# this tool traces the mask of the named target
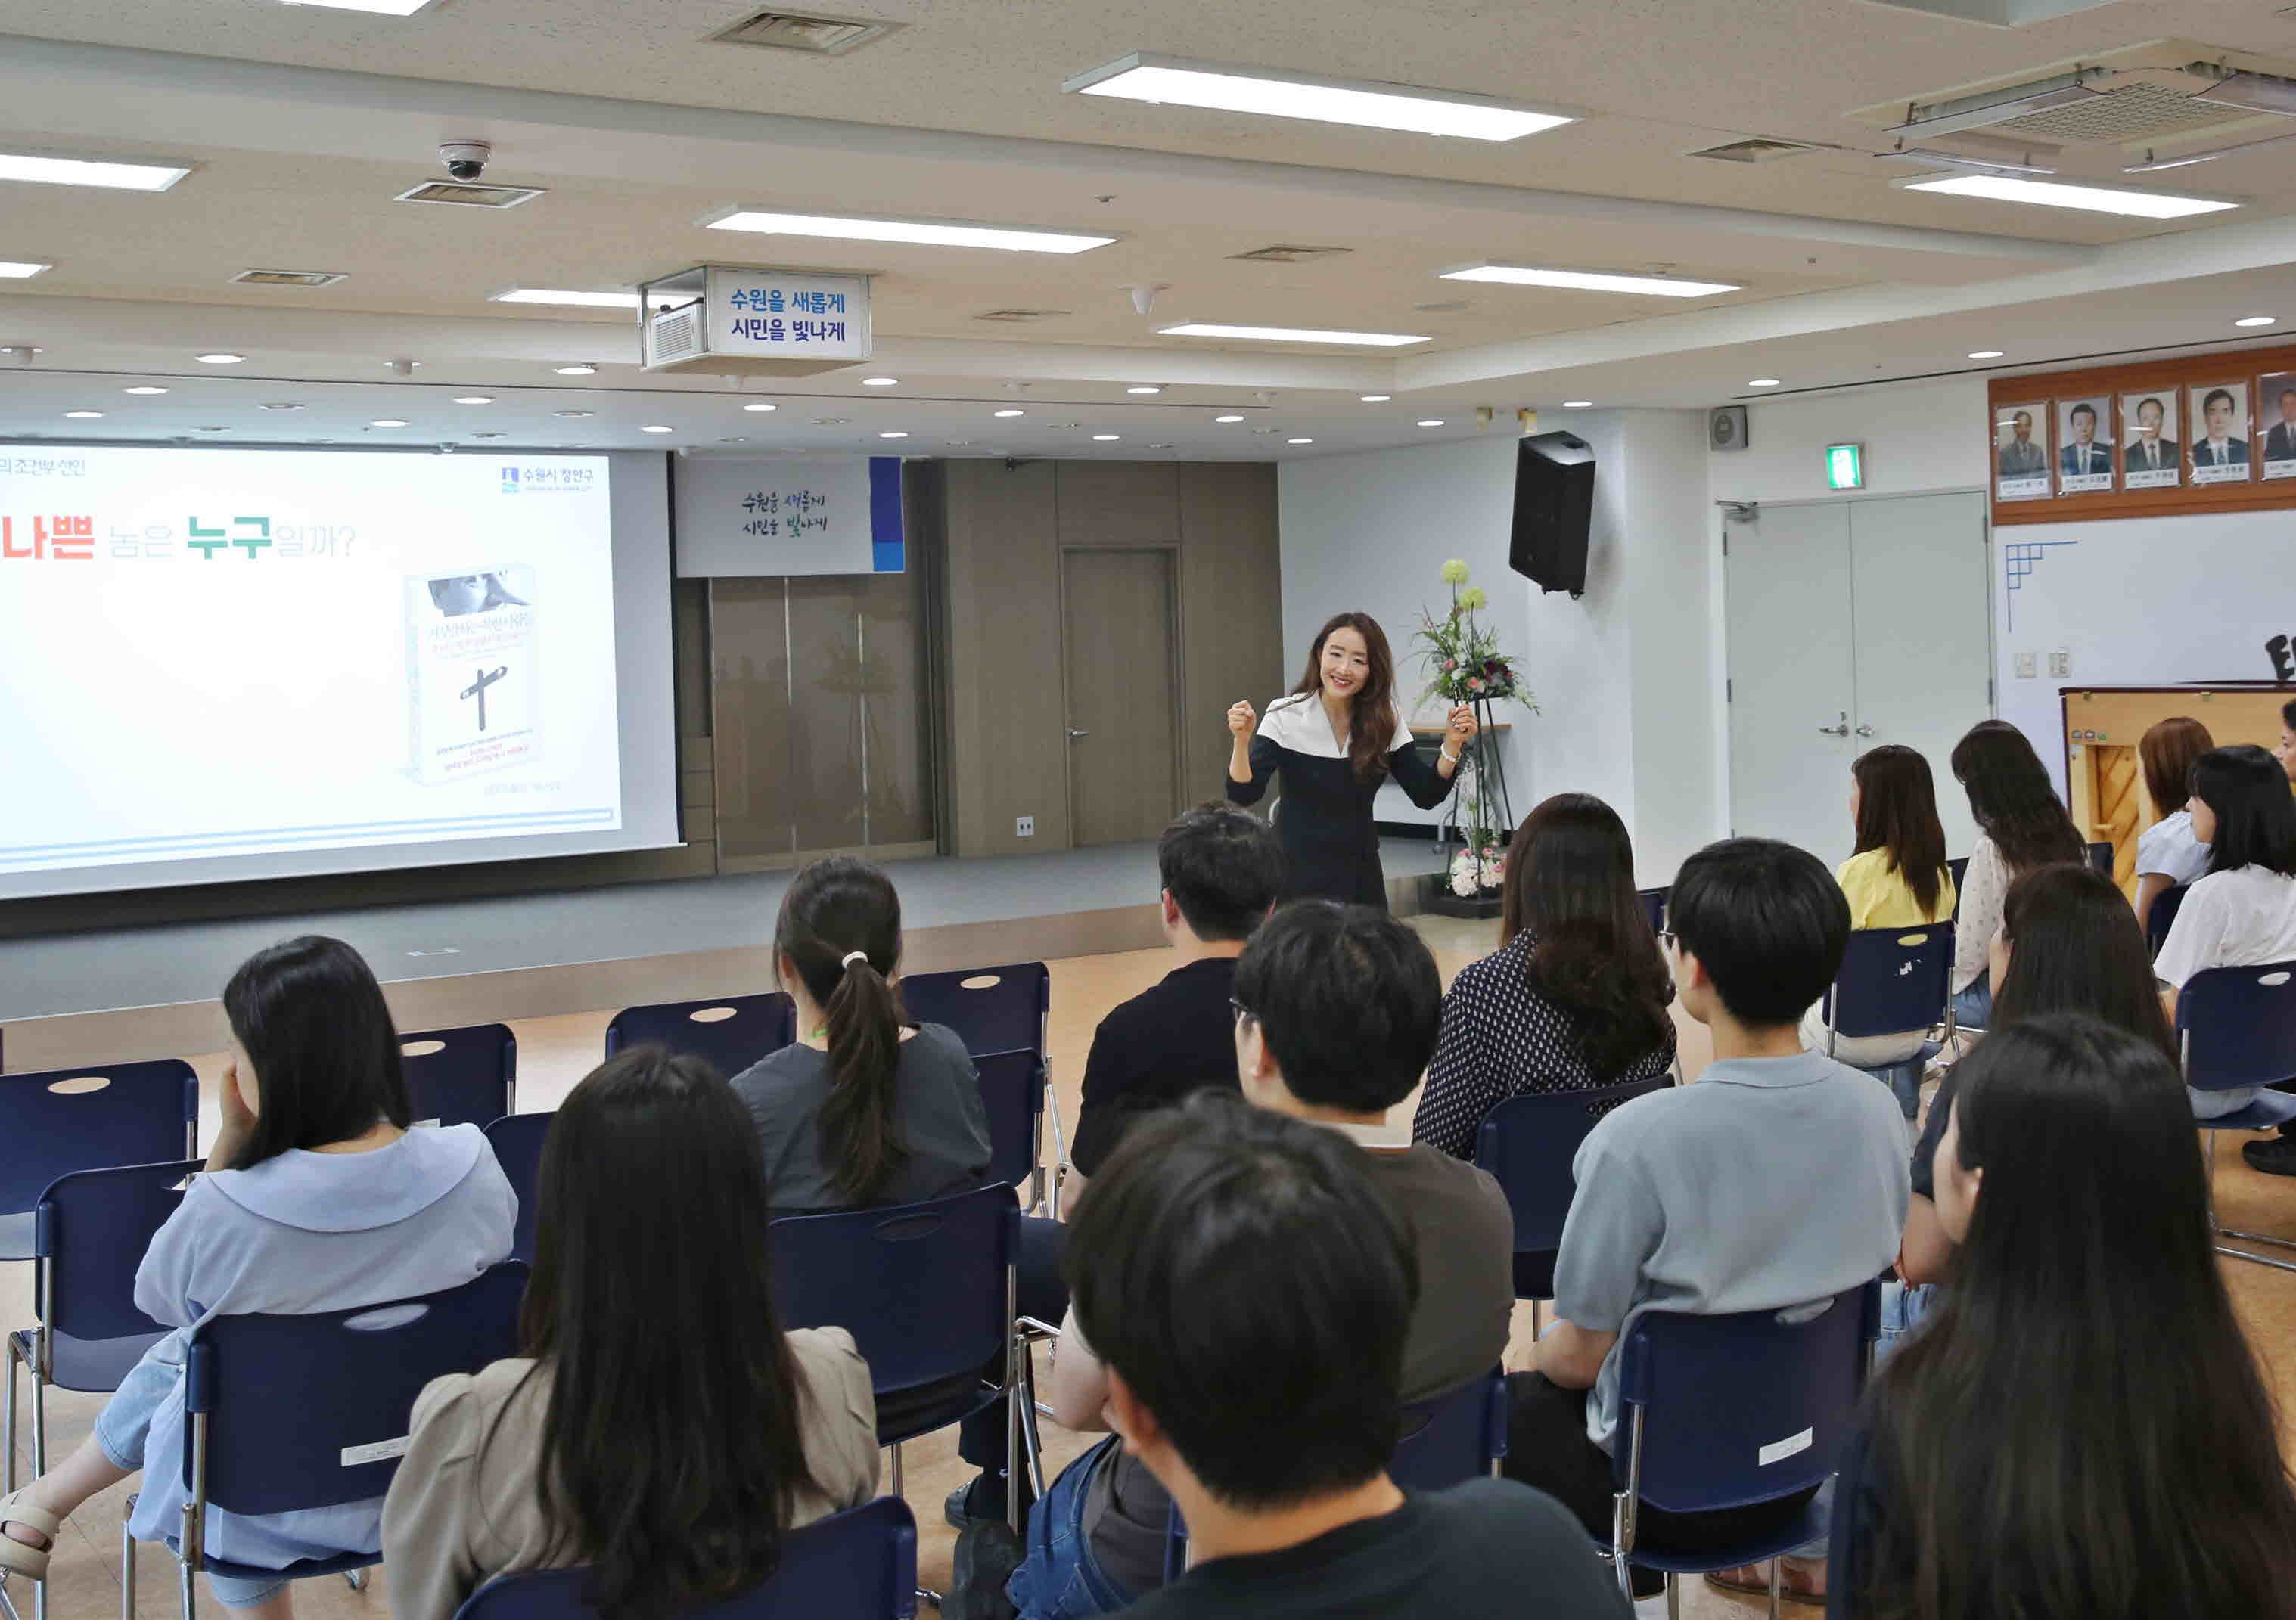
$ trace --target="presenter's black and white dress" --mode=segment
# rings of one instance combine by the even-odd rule
[[[1399,719],[1382,774],[1367,782],[1357,778],[1347,753],[1346,739],[1334,733],[1318,693],[1289,696],[1270,704],[1250,746],[1250,781],[1226,781],[1227,797],[1240,806],[1259,802],[1271,777],[1281,772],[1283,781],[1275,830],[1288,859],[1284,899],[1325,898],[1386,909],[1387,898],[1373,806],[1378,788],[1390,778],[1423,810],[1439,806],[1451,793],[1453,782],[1418,756],[1408,725]]]

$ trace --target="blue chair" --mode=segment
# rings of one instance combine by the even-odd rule
[[[2155,958],[2164,945],[2190,888],[2190,884],[2178,884],[2155,896],[2146,918],[2147,944]]]
[[[187,1496],[176,1551],[183,1620],[196,1615],[193,1576],[201,1570],[241,1577],[348,1575],[381,1562],[381,1553],[350,1552],[271,1570],[206,1557],[203,1518],[209,1506],[249,1515],[355,1503],[384,1496],[398,1466],[415,1398],[430,1380],[450,1372],[472,1372],[517,1353],[519,1310],[527,1274],[524,1265],[508,1262],[451,1289],[412,1299],[308,1314],[217,1315],[193,1330],[187,1346],[183,1475]],[[133,1547],[121,1572],[126,1608],[134,1609]]]
[[[1033,1050],[993,1053],[974,1059],[988,1123],[993,1154],[988,1173],[993,1182],[1010,1186],[1029,1183],[1031,1208],[1043,1200],[1045,1172],[1041,1163],[1041,1132],[1047,1089],[1043,1060]]]
[[[553,1116],[552,1112],[505,1115],[485,1126],[485,1133],[518,1201],[512,1259],[529,1264],[534,1259],[539,1160]]]
[[[515,1112],[516,1040],[509,1027],[499,1023],[408,1033],[401,1036],[404,1065],[418,1123],[450,1125],[467,1123],[480,1125]]]
[[[787,1534],[777,1570],[762,1585],[724,1603],[693,1612],[680,1620],[825,1620],[832,1616],[857,1620],[909,1620],[915,1615],[916,1531],[911,1510],[900,1498],[890,1495],[830,1516]],[[458,1609],[455,1620],[597,1620],[597,1611],[583,1600],[584,1570],[574,1568],[500,1577],[476,1591]]]
[[[2186,1084],[2199,1092],[2272,1086],[2296,1077],[2296,961],[2251,966],[2210,969],[2195,973],[2181,989],[2176,1017]],[[2217,1133],[2226,1130],[2268,1131],[2296,1117],[2296,1096],[2262,1089],[2248,1106],[2235,1112],[2196,1122],[2206,1137],[2211,1190]],[[2217,1236],[2295,1249],[2296,1241],[2225,1228],[2218,1222],[2211,1198],[2210,1223]],[[2218,1254],[2294,1272],[2296,1264],[2218,1245]]]
[[[1969,857],[1949,858],[1947,864],[1956,887],[1956,896],[1952,920],[1957,923],[1960,907],[1960,892],[1964,883]]]
[[[1841,964],[1824,998],[1824,1017],[1829,1027],[1827,1054],[1834,1054],[1840,1037],[1865,1037],[1928,1029],[1942,1021],[1946,1042],[1959,1046],[1950,994],[1956,927],[1950,923],[1855,930],[1849,935]],[[1907,1119],[1917,1115],[1921,1076],[1926,1064],[1946,1043],[1924,1041],[1916,1054],[1900,1062],[1868,1070],[1891,1087]]]
[[[771,1224],[776,1303],[785,1329],[833,1325],[847,1329],[869,1366],[878,1402],[879,1442],[891,1448],[890,1494],[902,1493],[902,1444],[1007,1398],[1018,1380],[1014,1292],[1019,1213],[1010,1187],[992,1186],[924,1202],[779,1219]],[[1020,1531],[1021,1436],[1016,1403],[1008,1401],[1008,1517]],[[984,1382],[982,1370],[1001,1363],[999,1382]]]
[[[1532,1300],[1535,1334],[1538,1303],[1554,1297],[1554,1269],[1575,1187],[1571,1166],[1580,1144],[1602,1116],[1635,1097],[1668,1087],[1669,1081],[1662,1076],[1596,1090],[1521,1094],[1498,1104],[1486,1116],[1478,1134],[1475,1165],[1496,1179],[1510,1205],[1514,1223],[1515,1297]]]
[[[1827,1478],[1855,1418],[1879,1330],[1881,1284],[1878,1279],[1843,1291],[1817,1307],[1712,1316],[1647,1311],[1633,1321],[1620,1346],[1620,1424],[1614,1438],[1612,1555],[1622,1592],[1630,1593],[1628,1565],[1665,1573],[1672,1613],[1676,1576],[1729,1568],[1775,1557],[1826,1533],[1818,1513],[1809,1505],[1768,1535],[1712,1552],[1682,1553],[1639,1538],[1637,1520],[1644,1505],[1675,1514],[1751,1507],[1815,1489]],[[1774,1562],[1769,1611],[1775,1620],[1782,1595]]]
[[[1664,926],[1665,909],[1670,894],[1670,887],[1638,890],[1640,901],[1653,933],[1660,931]]]
[[[1032,1183],[1031,1209],[1046,1203],[1049,1215],[1058,1219],[1059,1180],[1069,1166],[1056,1096],[1050,1085],[1049,1038],[1050,978],[1046,965],[1039,961],[903,977],[898,984],[905,1010],[913,1021],[939,1023],[956,1032],[974,1059],[1008,1051],[1033,1051],[1043,1064],[1046,1076],[1045,1104],[1054,1134],[1056,1168],[1048,1190],[1041,1176]]]
[[[608,1058],[636,1044],[659,1043],[678,1053],[704,1057],[730,1079],[766,1056],[792,1043],[796,1037],[794,1004],[787,995],[779,992],[679,1002],[634,1006],[618,1012],[607,1027],[603,1051]]]
[[[34,1253],[34,1208],[45,1190],[55,1180],[72,1172],[198,1158],[198,1093],[197,1076],[188,1062],[172,1060],[88,1066],[0,1077],[0,1261],[32,1259]]]
[[[2088,863],[2095,871],[2109,878],[2112,876],[2114,863],[2114,846],[2108,841],[2090,841],[2086,843],[2086,854]]]

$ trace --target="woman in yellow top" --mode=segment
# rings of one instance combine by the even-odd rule
[[[1923,754],[1904,745],[1886,744],[1864,753],[1853,763],[1849,807],[1856,830],[1856,851],[1835,873],[1849,904],[1852,929],[1921,927],[1950,920],[1956,906],[1956,885],[1946,863],[1945,839],[1935,803],[1932,773]],[[1839,1061],[1878,1071],[1907,1063],[1919,1052],[1926,1028],[1876,1036],[1842,1037],[1833,1050]],[[1918,1097],[1919,1075],[1887,1076],[1903,1105]],[[1820,1016],[1823,1004],[1809,1014],[1805,1032],[1818,1050],[1825,1050],[1828,1033]]]

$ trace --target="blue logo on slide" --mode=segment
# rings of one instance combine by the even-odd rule
[[[502,467],[502,493],[513,495],[520,492],[519,469],[513,466]]]

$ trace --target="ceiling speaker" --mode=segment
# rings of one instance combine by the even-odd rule
[[[1749,447],[1748,412],[1743,405],[1712,408],[1710,412],[1709,425],[1710,448],[1715,451],[1742,451]]]

